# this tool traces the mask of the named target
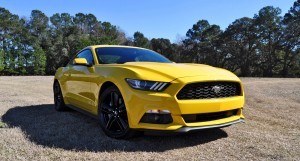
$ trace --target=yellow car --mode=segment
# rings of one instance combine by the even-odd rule
[[[244,91],[240,79],[234,74],[224,69],[201,64],[175,63],[155,52],[150,50],[136,47],[104,45],[88,46],[82,50],[64,67],[59,68],[56,72],[53,86],[55,107],[59,111],[65,110],[69,107],[88,114],[99,119],[100,125],[106,135],[115,138],[126,138],[131,137],[139,131],[152,130],[157,131],[180,132],[211,128],[220,128],[244,121],[244,117],[242,111],[244,104]]]

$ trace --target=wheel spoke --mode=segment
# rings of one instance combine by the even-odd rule
[[[123,131],[124,130],[127,128],[127,123],[120,117],[118,117],[117,119],[117,123],[119,126],[121,128],[119,129]]]
[[[114,103],[114,106],[118,106],[119,96],[116,92],[112,92],[114,93],[114,101],[113,99]]]
[[[111,92],[110,95],[110,102],[109,104],[112,108],[114,105],[114,92]]]
[[[110,93],[110,98],[111,96],[109,104],[111,106],[113,106],[113,93]]]
[[[101,111],[107,114],[112,114],[113,112],[113,111],[110,106],[105,103],[102,103],[102,106]]]
[[[115,107],[119,105],[119,94],[115,92],[111,92],[110,95],[111,99],[110,97],[110,106],[115,106]]]
[[[110,115],[106,125],[106,129],[110,130],[108,129],[110,129],[112,125],[115,120],[115,117],[111,116]]]
[[[126,112],[125,104],[121,104],[118,108],[119,109],[119,113],[123,113]]]

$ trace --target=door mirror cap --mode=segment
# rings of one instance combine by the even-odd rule
[[[73,64],[78,65],[82,65],[90,67],[92,65],[90,64],[89,64],[85,58],[75,58],[73,62]]]

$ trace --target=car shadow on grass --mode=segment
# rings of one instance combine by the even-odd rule
[[[158,136],[146,135],[126,140],[118,140],[107,137],[102,131],[96,120],[75,111],[61,112],[55,111],[53,104],[45,104],[41,105],[28,106],[20,107],[16,107],[9,110],[2,116],[2,121],[6,123],[10,127],[20,127],[24,132],[30,141],[42,146],[60,148],[68,150],[91,151],[95,152],[104,151],[108,152],[111,151],[123,151],[127,152],[144,151],[160,152],[168,150],[194,146],[210,142],[222,138],[227,137],[227,133],[221,129],[215,129],[205,130],[194,133],[188,133],[183,135],[169,136],[171,135],[163,136]]]

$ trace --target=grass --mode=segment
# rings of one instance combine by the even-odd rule
[[[1,77],[0,82],[0,150],[0,160],[93,160],[213,160],[300,160],[300,79],[260,78],[242,78],[245,87],[246,101],[244,112],[246,119],[246,123],[236,125],[221,129],[207,130],[183,135],[161,136],[143,136],[129,140],[117,140],[106,137],[95,120],[79,113],[74,111],[62,112],[56,112],[53,107],[52,89],[53,77]]]
[[[7,127],[6,123],[5,123],[1,121],[0,122],[0,128],[4,128]]]

